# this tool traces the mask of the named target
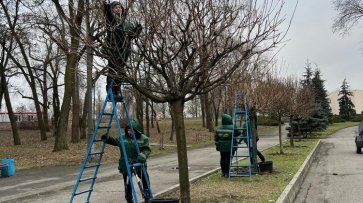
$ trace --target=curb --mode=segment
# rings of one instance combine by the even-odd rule
[[[295,198],[298,193],[302,183],[305,178],[313,160],[317,152],[321,145],[321,141],[320,138],[318,142],[303,163],[297,172],[289,183],[276,201],[276,203],[290,203],[294,202]]]

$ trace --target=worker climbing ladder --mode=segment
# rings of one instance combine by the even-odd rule
[[[105,149],[105,143],[101,138],[102,134],[108,136],[114,119],[116,122],[118,137],[120,141],[122,152],[127,170],[128,180],[131,186],[133,198],[135,203],[138,203],[138,197],[135,186],[133,176],[134,175],[143,198],[152,199],[152,193],[147,172],[143,163],[129,163],[124,141],[123,134],[119,119],[118,112],[117,103],[121,103],[123,111],[126,117],[127,123],[130,127],[131,125],[129,115],[126,106],[126,104],[123,98],[115,100],[112,90],[112,86],[114,82],[113,81],[107,92],[107,95],[101,109],[94,132],[91,139],[88,149],[84,158],[82,166],[70,199],[70,203],[77,202],[82,202],[89,203],[92,191],[94,190],[94,187],[101,164],[101,162]],[[135,168],[139,168],[140,166],[142,170],[142,173],[146,178],[148,189],[143,187],[140,180],[136,174]],[[133,128],[131,128],[133,140],[138,154],[140,151]],[[106,112],[106,106],[111,104],[112,112]],[[107,126],[103,126],[101,121],[107,120]]]
[[[233,129],[231,147],[231,153],[229,177],[247,176],[251,177],[252,173],[258,172],[258,167],[256,163],[254,168],[252,165],[253,160],[256,160],[256,156],[254,152],[252,141],[252,132],[250,120],[250,115],[248,109],[248,105],[247,96],[243,94],[239,94],[234,97],[233,120]]]

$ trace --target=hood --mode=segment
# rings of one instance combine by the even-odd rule
[[[223,114],[222,117],[222,125],[232,125],[233,124],[232,119],[232,117],[231,116],[227,114]]]
[[[139,122],[137,119],[131,119],[130,121],[130,125],[134,128],[133,129],[141,133],[142,132],[140,123]]]

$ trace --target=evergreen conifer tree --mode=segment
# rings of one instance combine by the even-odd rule
[[[339,104],[339,114],[342,118],[346,120],[350,120],[354,115],[355,117],[356,112],[354,108],[355,108],[355,106],[352,101],[351,98],[353,95],[353,93],[349,90],[349,86],[347,81],[344,79],[340,88],[341,88],[338,94],[338,96],[341,96],[338,98]]]

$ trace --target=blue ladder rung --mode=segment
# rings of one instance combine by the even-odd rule
[[[101,139],[94,139],[94,142],[103,142],[103,140]]]
[[[100,126],[97,128],[101,129],[112,128],[109,126]]]
[[[87,189],[89,190],[82,191],[74,194],[74,196],[80,195],[86,193],[88,193],[94,190],[92,189]]]
[[[102,164],[93,164],[95,165],[90,165],[83,167],[86,169],[87,168],[91,168],[100,166]]]
[[[104,153],[102,152],[96,152],[92,153],[89,153],[89,155],[100,155]]]
[[[110,116],[115,114],[112,113],[103,113],[103,115],[107,115]]]
[[[83,182],[96,179],[96,177],[90,177],[88,178],[80,179],[79,182]]]

